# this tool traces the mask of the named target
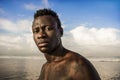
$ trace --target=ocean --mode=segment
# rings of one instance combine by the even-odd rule
[[[45,59],[44,58],[36,57],[29,57],[13,56],[0,56],[0,80],[37,80],[40,74],[40,72],[42,65],[45,61]],[[90,58],[89,60],[91,61],[97,70],[100,75],[101,79],[104,80],[120,80],[120,58]]]

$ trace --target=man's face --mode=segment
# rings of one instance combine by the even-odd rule
[[[50,53],[51,54],[54,49],[60,44],[60,29],[58,29],[57,24],[57,22],[55,18],[49,15],[43,15],[45,16],[41,16],[35,19],[34,20],[32,28],[33,33],[33,37],[36,44],[40,51],[44,53]]]

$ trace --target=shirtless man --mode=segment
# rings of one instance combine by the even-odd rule
[[[41,73],[38,80],[101,80],[97,72],[91,63],[85,58],[79,54],[75,52],[69,50],[63,47],[61,40],[61,38],[63,34],[63,28],[61,27],[61,23],[57,14],[53,10],[49,9],[41,9],[37,11],[36,12],[34,15],[34,19],[32,27],[33,35],[34,40],[38,48],[44,55],[47,61],[43,66],[41,70]]]

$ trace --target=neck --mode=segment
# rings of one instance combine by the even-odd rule
[[[61,43],[60,45],[59,45],[54,49],[52,50],[50,54],[46,53],[44,54],[46,58],[47,62],[54,62],[63,60],[63,57],[61,57],[65,55],[65,49],[62,45]]]

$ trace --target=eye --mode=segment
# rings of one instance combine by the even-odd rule
[[[39,27],[33,29],[33,33],[38,33],[39,31]]]
[[[51,26],[47,26],[46,25],[45,30],[49,31],[54,29],[55,28]]]

